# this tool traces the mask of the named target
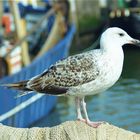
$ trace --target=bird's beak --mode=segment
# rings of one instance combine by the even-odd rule
[[[140,40],[134,39],[130,41],[130,44],[133,44],[137,46],[140,46]]]

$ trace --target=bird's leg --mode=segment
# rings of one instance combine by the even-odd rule
[[[83,122],[85,122],[85,121],[82,116],[81,111],[81,99],[78,97],[75,98],[76,107],[77,115],[77,119]]]
[[[84,96],[81,101],[81,103],[83,110],[83,114],[84,112],[86,122],[88,125],[93,127],[96,128],[101,124],[104,122],[94,122],[90,121],[88,116],[86,108],[86,104],[84,100]]]

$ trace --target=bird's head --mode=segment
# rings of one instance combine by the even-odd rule
[[[117,27],[113,27],[109,28],[103,32],[102,37],[101,35],[101,40],[100,44],[102,48],[106,49],[111,47],[111,48],[113,47],[115,49],[114,47],[121,47],[125,44],[132,44],[140,46],[140,41],[131,37],[123,30]]]

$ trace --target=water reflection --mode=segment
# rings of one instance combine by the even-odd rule
[[[89,116],[92,120],[103,120],[115,125],[132,131],[139,132],[140,132],[140,60],[139,58],[140,54],[140,50],[128,50],[125,55],[125,62],[123,74],[121,79],[114,86],[104,93],[93,96],[90,96],[86,98],[87,102],[87,105]],[[72,120],[76,119],[74,102],[72,98],[60,97],[58,101],[58,103],[55,108],[51,113],[50,115],[33,125],[34,126],[53,126],[61,123],[68,120]]]

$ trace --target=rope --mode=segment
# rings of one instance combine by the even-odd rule
[[[82,122],[78,121],[68,121],[57,126],[49,128],[50,127],[38,128],[40,127],[28,128],[17,128],[6,126],[1,124],[0,127],[0,140],[43,140],[140,140],[140,134],[136,134],[136,133],[125,130],[109,124],[108,123],[100,125],[98,128],[93,128]]]

